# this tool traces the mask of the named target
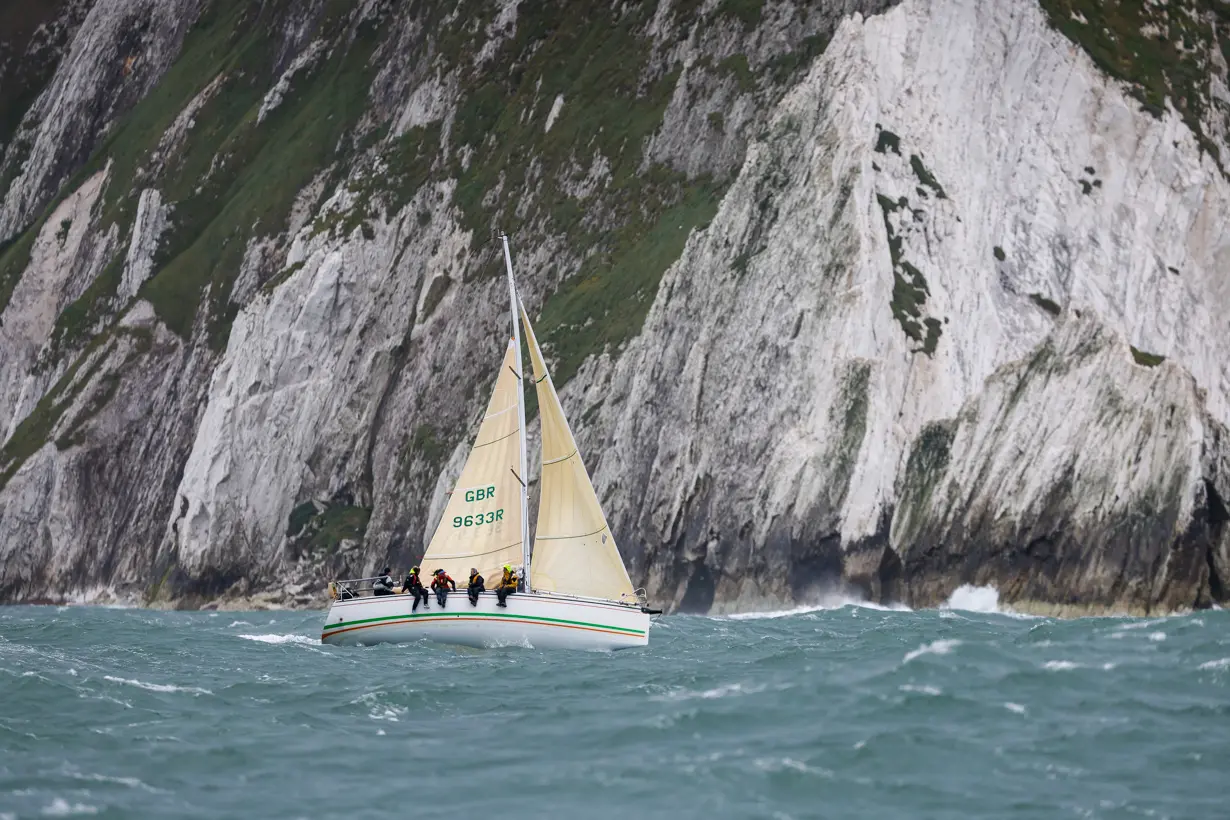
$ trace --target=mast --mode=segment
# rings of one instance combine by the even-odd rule
[[[518,312],[518,300],[515,287],[508,236],[501,231],[500,238],[502,242],[510,295],[512,329],[515,348],[515,369],[518,382],[519,450],[521,497],[523,562],[523,579],[526,593],[531,591],[530,576],[530,552],[531,548],[528,529],[528,480],[526,424],[524,406],[524,373],[521,355],[521,343]]]

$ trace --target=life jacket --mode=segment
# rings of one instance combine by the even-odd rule
[[[412,572],[407,575],[406,583],[405,586],[411,590],[424,588],[423,587],[419,573]]]
[[[506,587],[510,586],[514,588],[518,585],[518,579],[515,571],[504,570],[500,585]]]
[[[480,586],[484,585],[485,580],[481,574],[476,573],[469,577],[469,584],[471,587]]]
[[[456,584],[446,572],[435,577],[431,585],[433,589],[438,588],[444,589],[448,587],[450,583]]]

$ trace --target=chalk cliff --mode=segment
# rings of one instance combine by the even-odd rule
[[[1230,282],[1227,53],[1230,10],[1218,0],[1118,8],[1069,0],[778,3],[734,0],[597,5],[494,2],[446,4],[101,0],[57,5],[2,32],[5,54],[42,54],[39,64],[0,58],[0,86],[25,90],[5,97],[0,232],[0,599],[128,600],[161,605],[318,605],[324,578],[417,559],[464,456],[503,345],[507,302],[491,228],[511,232],[521,286],[634,581],[671,609],[721,611],[803,604],[834,592],[925,606],[940,603],[961,583],[994,584],[1012,605],[1061,613],[1177,610],[1225,601],[1230,573]]]

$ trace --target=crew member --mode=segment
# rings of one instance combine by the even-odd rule
[[[511,566],[506,564],[503,568],[503,574],[500,582],[495,591],[498,599],[497,606],[506,607],[506,599],[508,595],[515,594],[518,588],[518,578],[516,573]]]
[[[373,594],[377,596],[393,595],[393,580],[390,575],[390,568],[386,566],[382,571],[381,575],[373,582]]]
[[[450,588],[454,591],[456,590],[456,582],[442,569],[436,569],[431,586],[431,588],[435,591],[438,603],[441,608],[445,607],[448,592]]]
[[[416,611],[421,600],[425,610],[429,608],[428,603],[428,593],[421,581],[420,574],[420,567],[414,566],[406,576],[403,586],[403,592],[414,596],[414,602],[412,606],[412,611]]]
[[[467,590],[470,602],[473,606],[477,606],[479,594],[485,591],[485,580],[476,568],[471,568]]]

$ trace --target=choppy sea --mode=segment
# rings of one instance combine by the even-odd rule
[[[612,653],[546,652],[522,648],[467,650],[424,645],[336,648],[319,645],[320,613],[192,613],[92,608],[0,607],[0,819],[75,815],[111,818],[527,817],[691,818],[1230,818],[1230,611],[1153,619],[1109,618],[1054,620],[967,609],[898,612],[845,603],[825,609],[729,618],[673,616],[656,621],[648,649]],[[993,609],[983,594],[963,598],[971,609]]]

